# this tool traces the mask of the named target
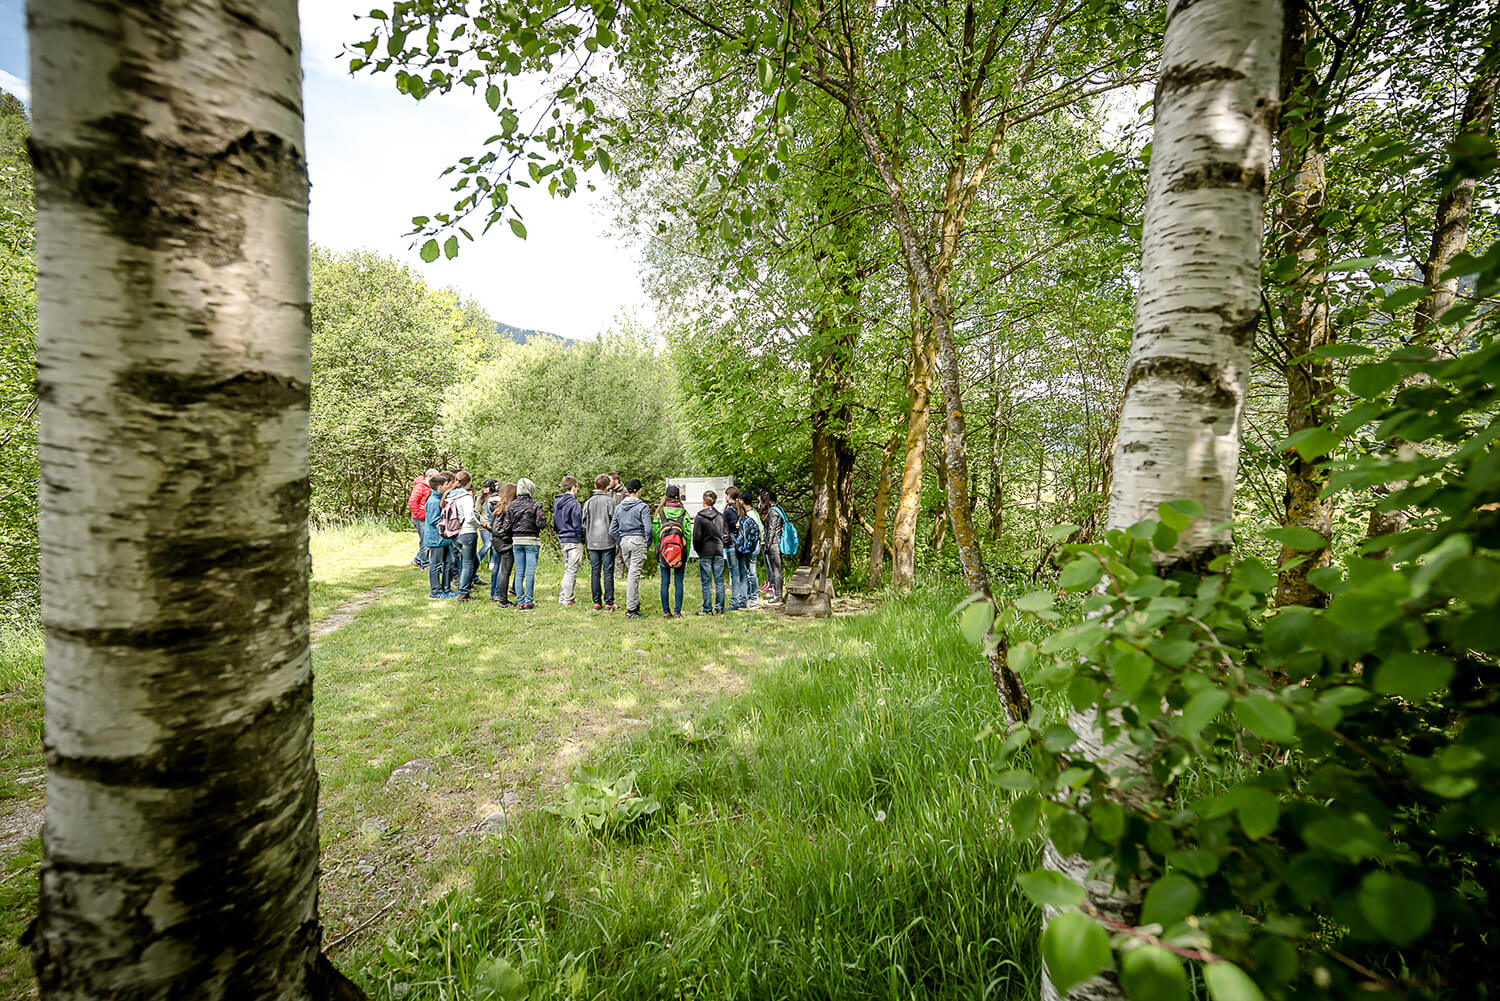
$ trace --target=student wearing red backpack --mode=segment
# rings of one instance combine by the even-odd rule
[[[686,510],[681,501],[679,488],[676,484],[667,486],[663,503],[657,508],[656,517],[659,525],[658,540],[658,562],[661,573],[660,596],[664,618],[681,618],[685,569],[689,551],[689,543],[686,528]],[[675,607],[669,606],[670,585],[675,581]]]

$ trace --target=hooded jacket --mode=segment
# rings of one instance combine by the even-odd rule
[[[617,542],[628,536],[638,536],[649,542],[652,534],[651,522],[652,518],[649,506],[637,496],[629,495],[616,507],[612,516],[609,534]]]
[[[609,491],[595,490],[588,500],[582,505],[582,520],[587,548],[591,550],[614,550],[615,543],[610,534],[612,516],[618,503]]]
[[[514,546],[539,545],[541,534],[547,524],[547,515],[538,502],[528,494],[519,494],[510,504],[503,518],[503,522]]]
[[[560,543],[567,544],[582,544],[584,540],[584,530],[581,506],[575,495],[568,492],[555,494],[553,512],[553,524]]]
[[[692,524],[692,547],[698,558],[722,557],[724,553],[726,527],[723,517],[717,509],[711,506],[702,508],[694,518]]]
[[[441,510],[443,498],[436,492],[430,492],[425,501],[423,539],[425,547],[434,548],[449,545],[451,540],[445,538],[439,533],[438,520]]]
[[[408,499],[408,509],[412,518],[425,520],[425,511],[427,498],[431,492],[426,476],[418,476],[414,478],[412,489]]]
[[[467,488],[457,487],[450,491],[445,499],[455,506],[462,521],[462,525],[459,531],[459,535],[478,533],[480,525],[475,506],[475,498]]]

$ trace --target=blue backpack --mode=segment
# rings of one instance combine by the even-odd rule
[[[797,530],[784,511],[780,506],[776,505],[773,509],[780,515],[782,522],[782,529],[779,544],[780,552],[784,555],[796,555],[800,545],[800,538]]]
[[[736,553],[746,556],[754,555],[758,551],[760,540],[760,529],[755,520],[745,514],[740,518],[734,546]]]

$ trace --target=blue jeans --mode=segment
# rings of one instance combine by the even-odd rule
[[[475,576],[477,562],[476,557],[477,533],[464,533],[455,537],[454,541],[459,565],[457,592],[462,595],[468,595],[472,587]]]
[[[615,600],[614,581],[615,551],[611,549],[597,550],[592,548],[588,552],[590,564],[590,585],[593,604],[613,605]]]
[[[728,607],[732,609],[740,609],[745,607],[746,599],[746,566],[749,561],[747,557],[743,557],[738,554],[726,557],[730,574],[730,603]]]
[[[725,560],[723,556],[699,557],[699,571],[702,596],[702,611],[706,613],[716,611],[723,611],[725,604],[725,583],[724,578]]]
[[[729,591],[727,608],[739,608],[742,604],[741,592],[743,583],[738,555],[732,550],[732,543],[726,541],[724,554],[725,566],[725,576]]]
[[[480,542],[476,554],[476,564],[483,562],[485,558],[492,550],[492,533],[487,529],[481,528],[478,533]]]
[[[518,605],[534,605],[535,574],[539,553],[539,545],[515,545],[513,549],[515,561],[515,588]]]
[[[758,603],[759,592],[758,569],[758,557],[753,556],[741,556],[741,570],[743,585],[741,600],[741,607],[755,607]]]
[[[674,569],[668,567],[659,561],[660,579],[660,593],[662,608],[664,613],[680,614],[682,607],[685,569],[685,565]],[[675,579],[675,608],[669,608],[670,586]]]
[[[418,535],[419,539],[419,544],[414,559],[419,565],[426,566],[427,562],[427,548],[425,545],[425,520],[420,518],[411,518],[412,524]]]
[[[430,594],[439,594],[447,591],[451,583],[449,575],[448,550],[452,547],[446,546],[430,547],[425,550],[426,564],[429,570]]]

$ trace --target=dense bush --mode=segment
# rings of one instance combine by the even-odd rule
[[[616,470],[654,485],[669,476],[696,472],[686,469],[673,389],[675,381],[669,363],[645,346],[620,337],[571,347],[545,342],[508,347],[470,381],[454,390],[443,406],[439,442],[445,454],[458,457],[475,476],[512,481],[524,476],[535,481],[544,500],[566,474],[575,474],[584,484],[597,473]]]
[[[448,457],[439,453],[437,428],[441,404],[452,387],[470,380],[495,349],[494,325],[476,305],[462,301],[452,290],[433,290],[412,270],[392,258],[365,251],[337,253],[312,247],[312,365],[311,442],[312,510],[315,520],[401,513],[412,477]]]
[[[24,105],[11,94],[0,92],[0,400],[4,401],[0,414],[0,616],[28,618],[36,613],[39,581],[38,548],[36,531],[38,472],[36,447],[35,342],[36,314],[35,285],[35,242],[31,163],[26,148],[30,122]]]
[[[1066,724],[1040,711],[1001,742],[995,757],[999,782],[1022,793],[1009,810],[1010,827],[1027,837],[1042,829],[1062,856],[1081,856],[1118,886],[1149,884],[1138,920],[1123,922],[1093,907],[1082,886],[1057,872],[1037,871],[1021,881],[1037,903],[1061,909],[1042,940],[1051,976],[1061,988],[1113,967],[1133,1001],[1187,998],[1185,959],[1200,961],[1214,998],[1490,997],[1500,831],[1500,700],[1495,697],[1500,634],[1500,346],[1488,345],[1451,360],[1411,347],[1352,370],[1349,387],[1362,398],[1332,435],[1305,436],[1299,444],[1314,457],[1350,434],[1402,445],[1334,464],[1333,489],[1367,497],[1371,487],[1388,489],[1382,507],[1407,510],[1413,526],[1310,576],[1330,598],[1326,608],[1267,608],[1276,577],[1255,558],[1219,557],[1206,575],[1156,572],[1152,551],[1166,552],[1199,511],[1188,503],[1162,505],[1159,519],[1110,533],[1103,544],[1071,547],[1060,588],[1085,595],[1081,620],[1060,629],[1052,592],[1027,594],[999,613],[1016,638],[1011,660],[1074,710]],[[1270,532],[1288,545],[1311,549],[1303,527]],[[966,613],[971,636],[989,624],[986,607]],[[1026,641],[1026,620],[1041,621],[1046,636],[1039,645]]]

